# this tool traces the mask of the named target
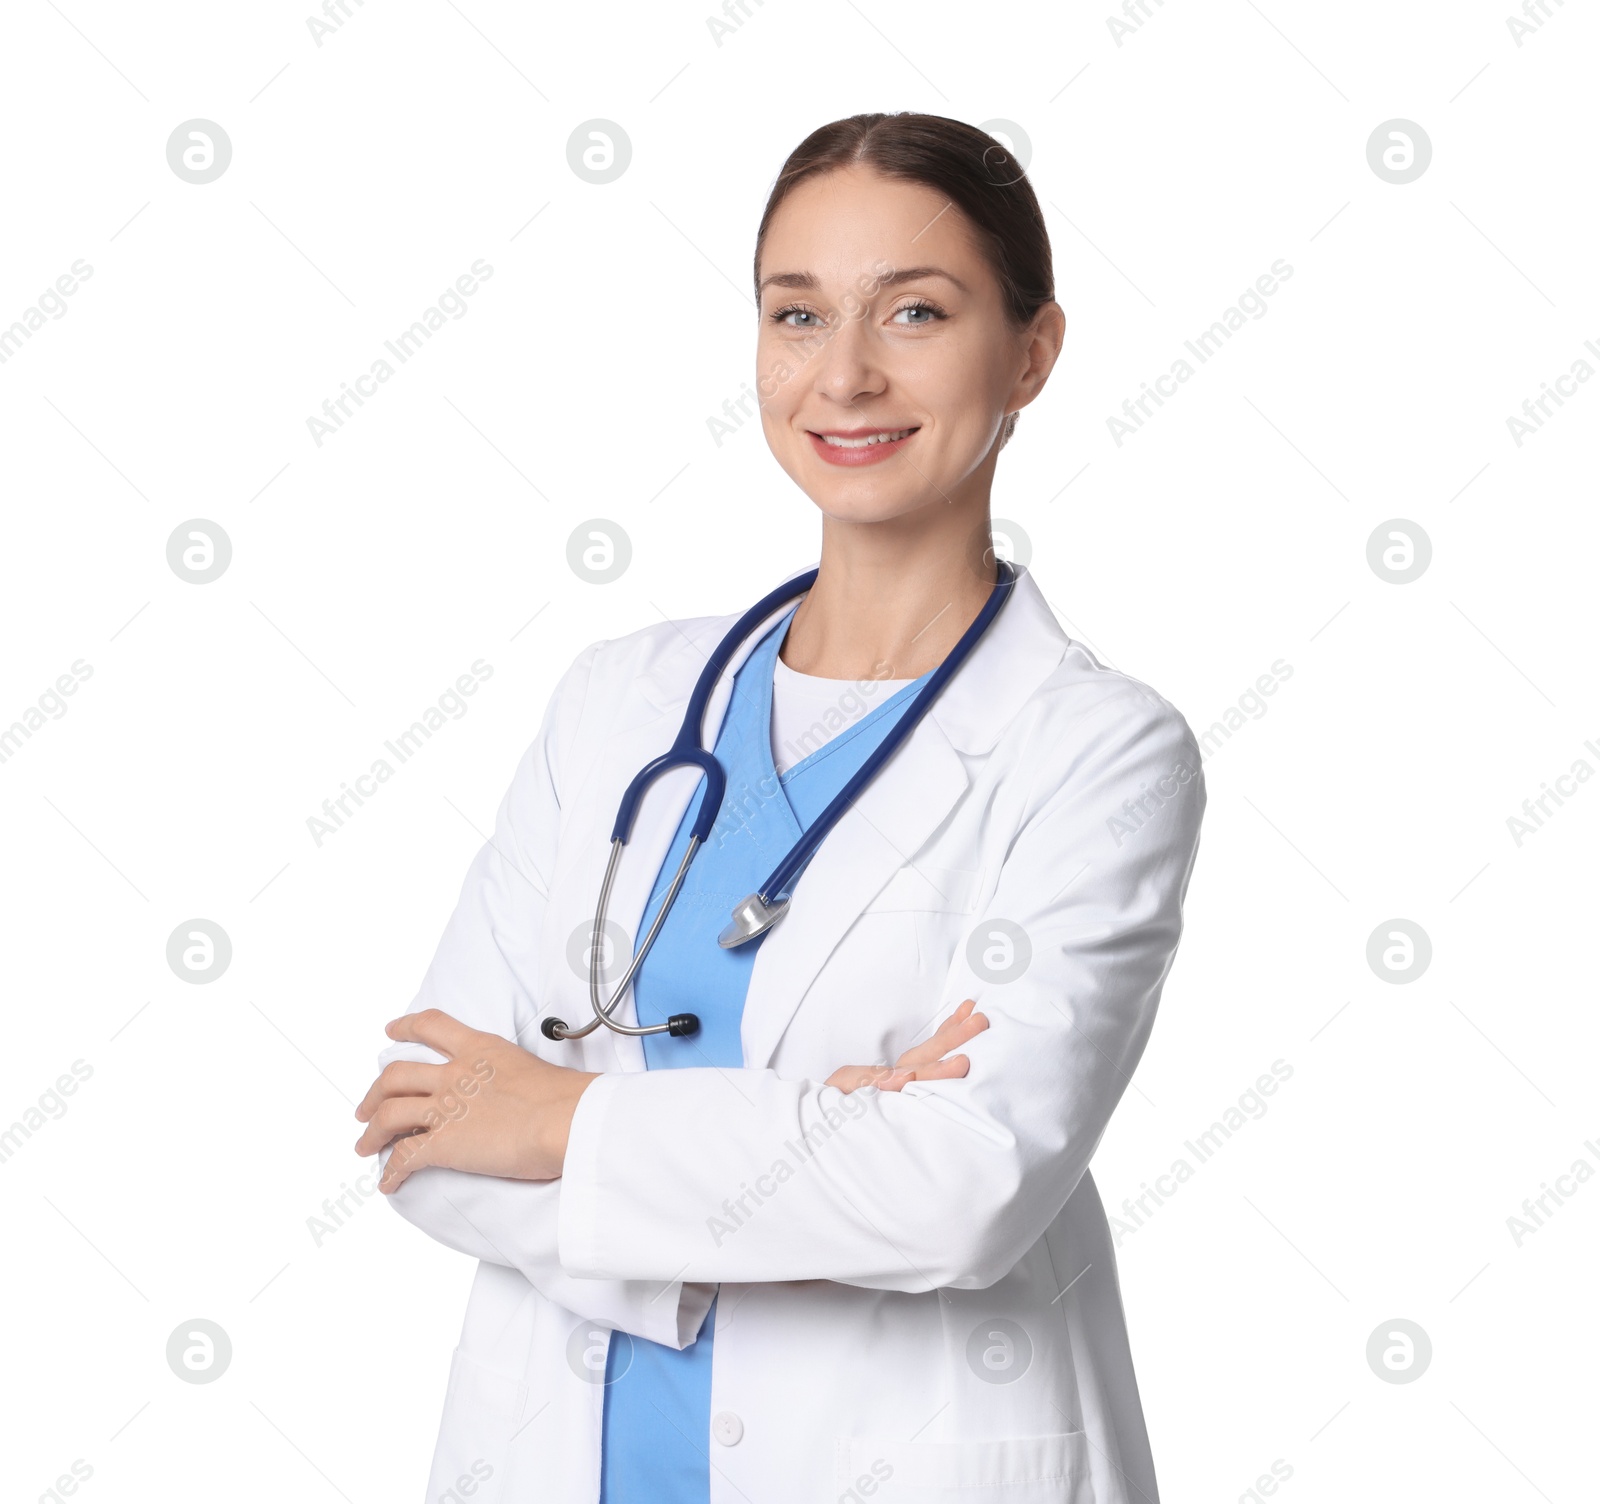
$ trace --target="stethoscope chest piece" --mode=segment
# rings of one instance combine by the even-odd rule
[[[719,932],[718,943],[721,948],[733,949],[767,932],[782,918],[789,904],[789,898],[778,898],[768,904],[758,892],[748,896],[734,908],[730,922]]]

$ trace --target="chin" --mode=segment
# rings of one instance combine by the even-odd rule
[[[919,497],[894,491],[879,490],[876,494],[851,494],[849,489],[824,486],[808,490],[811,500],[824,515],[838,521],[864,524],[888,522],[916,511],[924,504]]]

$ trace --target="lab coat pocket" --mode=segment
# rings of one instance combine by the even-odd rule
[[[936,1501],[969,1504],[1094,1504],[1088,1469],[1088,1444],[1084,1431],[979,1441],[912,1441],[867,1437],[842,1438],[838,1441],[835,1486],[840,1504],[864,1504],[869,1499],[887,1504],[932,1504]]]
[[[964,914],[974,912],[981,872],[917,862],[899,868],[876,896],[867,904],[863,912],[929,911]]]
[[[511,1437],[521,1424],[529,1389],[521,1380],[494,1370],[459,1346],[453,1354],[439,1438],[430,1473],[427,1498],[429,1504],[490,1504],[500,1498],[500,1482]]]

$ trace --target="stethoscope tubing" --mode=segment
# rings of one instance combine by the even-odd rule
[[[550,1039],[580,1039],[602,1025],[616,1033],[638,1038],[664,1032],[680,1037],[699,1031],[695,1014],[676,1014],[660,1025],[626,1025],[612,1016],[651,949],[674,902],[697,849],[708,836],[721,808],[726,785],[725,772],[703,742],[703,720],[710,696],[732,656],[759,623],[780,606],[811,589],[819,572],[815,567],[782,584],[751,607],[725,635],[701,670],[673,746],[639,770],[624,792],[612,833],[612,849],[601,887],[589,949],[590,998],[595,1018],[580,1028],[571,1028],[559,1019],[545,1018],[540,1029]],[[698,766],[705,779],[704,791],[684,855],[648,932],[609,999],[602,1004],[599,970],[610,898],[623,847],[628,842],[643,794],[663,772],[683,766]],[[718,937],[728,949],[770,929],[787,907],[787,893],[832,828],[911,733],[1009,598],[1017,576],[1014,566],[996,558],[996,582],[984,607],[884,738],[754,894],[736,909],[734,930],[744,912],[763,915],[742,935]]]

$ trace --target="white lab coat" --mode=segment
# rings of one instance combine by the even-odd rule
[[[1198,746],[1180,713],[1140,682],[1101,663],[1063,632],[1026,568],[1009,602],[927,716],[821,846],[755,961],[742,1019],[743,1067],[646,1071],[641,1044],[601,1028],[579,1043],[546,1041],[537,1022],[551,1013],[577,1026],[591,1018],[584,950],[623,787],[673,740],[697,674],[737,615],[663,623],[584,649],[562,679],[474,863],[413,1008],[435,1007],[563,1064],[601,1073],[577,1107],[562,1179],[525,1183],[429,1167],[391,1198],[398,1212],[438,1240],[480,1260],[452,1369],[426,1500],[506,1504],[592,1504],[598,1498],[606,1331],[681,1347],[694,1336],[718,1286],[709,1452],[712,1504],[962,1500],[992,1504],[1157,1504],[1156,1480],[1128,1345],[1108,1224],[1087,1165],[1143,1051],[1175,949],[1205,801]],[[969,996],[989,1018],[964,1079],[844,1094],[821,1083],[840,1065],[891,1062]],[[652,787],[623,857],[610,915],[626,936],[607,965],[617,976],[698,773],[678,769]],[[759,633],[735,657],[708,705],[704,740],[714,747],[734,673]],[[379,1057],[439,1060],[429,1049],[404,1044]]]

